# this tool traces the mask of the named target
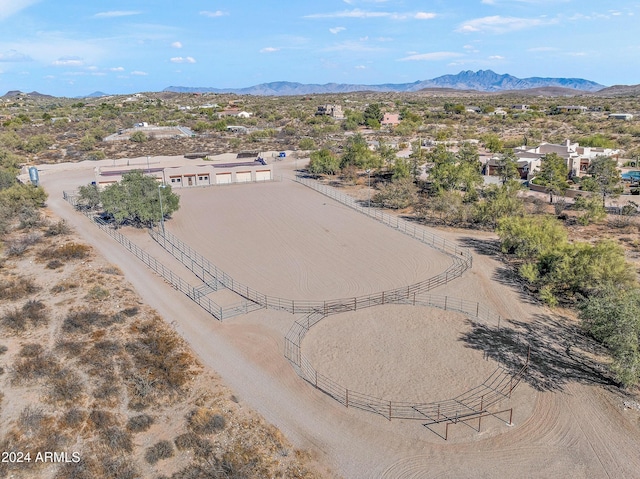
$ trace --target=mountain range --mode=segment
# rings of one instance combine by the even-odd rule
[[[445,75],[433,79],[400,84],[384,84],[372,85],[331,83],[323,84],[305,84],[285,81],[266,83],[244,88],[224,88],[171,86],[165,89],[166,92],[186,93],[231,93],[247,95],[272,95],[277,96],[319,94],[328,93],[345,93],[362,91],[385,92],[415,92],[426,89],[437,88],[448,88],[458,90],[473,90],[481,92],[494,92],[551,87],[564,88],[578,92],[594,92],[604,89],[604,85],[588,80],[576,78],[550,78],[532,77],[523,79],[507,74],[498,74],[490,70],[480,70],[475,72],[469,70],[453,75]]]

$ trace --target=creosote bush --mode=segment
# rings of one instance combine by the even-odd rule
[[[187,424],[190,430],[197,434],[211,434],[223,430],[226,425],[226,420],[222,415],[218,414],[211,410],[203,407],[201,407],[191,411],[187,416]]]
[[[37,292],[38,288],[36,284],[32,279],[24,277],[20,277],[16,278],[3,278],[0,282],[0,300],[16,300]]]
[[[160,460],[169,458],[174,456],[174,450],[172,445],[168,440],[163,440],[158,442],[146,450],[145,455],[145,460],[150,464],[156,464]]]
[[[152,416],[145,414],[141,414],[132,417],[128,420],[127,425],[127,429],[131,432],[136,433],[140,432],[144,432],[148,430],[154,422],[154,420]]]

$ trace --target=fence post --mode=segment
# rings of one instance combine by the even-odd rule
[[[391,421],[391,409],[392,409],[391,405],[391,401],[389,401],[389,421]]]
[[[350,390],[346,389],[346,406],[348,409],[349,405],[349,391]]]
[[[476,319],[479,315],[479,301],[477,304],[476,315]]]
[[[448,297],[446,295],[445,297],[445,301],[444,308],[445,312],[447,309],[447,301]]]

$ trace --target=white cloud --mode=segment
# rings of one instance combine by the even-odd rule
[[[362,65],[358,65],[354,67],[356,68],[355,69],[363,70],[366,69],[366,66]]]
[[[435,18],[437,16],[435,13],[425,12],[420,12],[416,13],[414,18],[417,19],[422,20],[426,20]]]
[[[74,67],[83,66],[84,62],[81,58],[77,57],[62,57],[52,62],[52,65],[57,66],[70,66]]]
[[[123,67],[113,67],[109,69],[109,70],[113,72],[121,72],[125,70]]]
[[[41,0],[0,0],[0,20],[3,20],[36,3]]]
[[[504,56],[498,55],[493,55],[488,57],[490,58],[488,59],[493,60],[504,60],[505,58]]]
[[[174,42],[170,45],[174,48],[178,48],[179,49],[183,47],[182,43],[178,41]]]
[[[337,34],[341,32],[341,31],[345,31],[347,29],[344,27],[340,27],[342,26],[338,27],[330,28],[329,31],[333,34]]]
[[[123,11],[113,11],[101,12],[94,15],[94,18],[112,18],[117,17],[132,16],[141,14],[143,12],[137,11],[127,11],[121,10]]]
[[[199,14],[207,17],[214,18],[215,18],[227,15],[228,14],[220,10],[216,10],[218,11],[200,11]]]
[[[260,50],[260,53],[272,53],[280,50],[279,48],[271,47],[265,47]]]
[[[188,56],[186,57],[173,57],[169,60],[173,63],[187,63],[192,64],[196,63],[196,60],[192,57]]]
[[[325,47],[324,51],[348,51],[371,52],[384,50],[379,47],[373,47],[367,44],[363,41],[345,41],[326,48]]]
[[[462,54],[454,52],[430,52],[432,53],[414,54],[410,55],[399,60],[403,61],[438,61],[453,58],[464,56]]]
[[[499,34],[552,24],[557,22],[556,20],[537,18],[524,18],[496,16],[488,16],[467,21],[460,25],[456,31],[462,33],[466,33],[483,32]]]
[[[141,71],[132,71],[130,74],[134,76],[147,76],[148,74],[148,73]]]
[[[0,53],[0,62],[26,62],[33,60],[27,55],[12,49],[3,53]]]

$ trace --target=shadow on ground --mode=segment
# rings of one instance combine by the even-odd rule
[[[538,391],[561,391],[568,382],[576,382],[606,386],[618,386],[610,376],[606,366],[594,359],[604,353],[601,347],[585,335],[565,317],[555,318],[545,314],[538,314],[529,322],[511,321],[499,328],[471,321],[473,329],[461,336],[461,340],[467,343],[468,347],[483,351],[485,356],[497,361],[506,367],[515,371],[522,367],[527,361],[527,357],[530,353],[528,370],[523,379]]]

